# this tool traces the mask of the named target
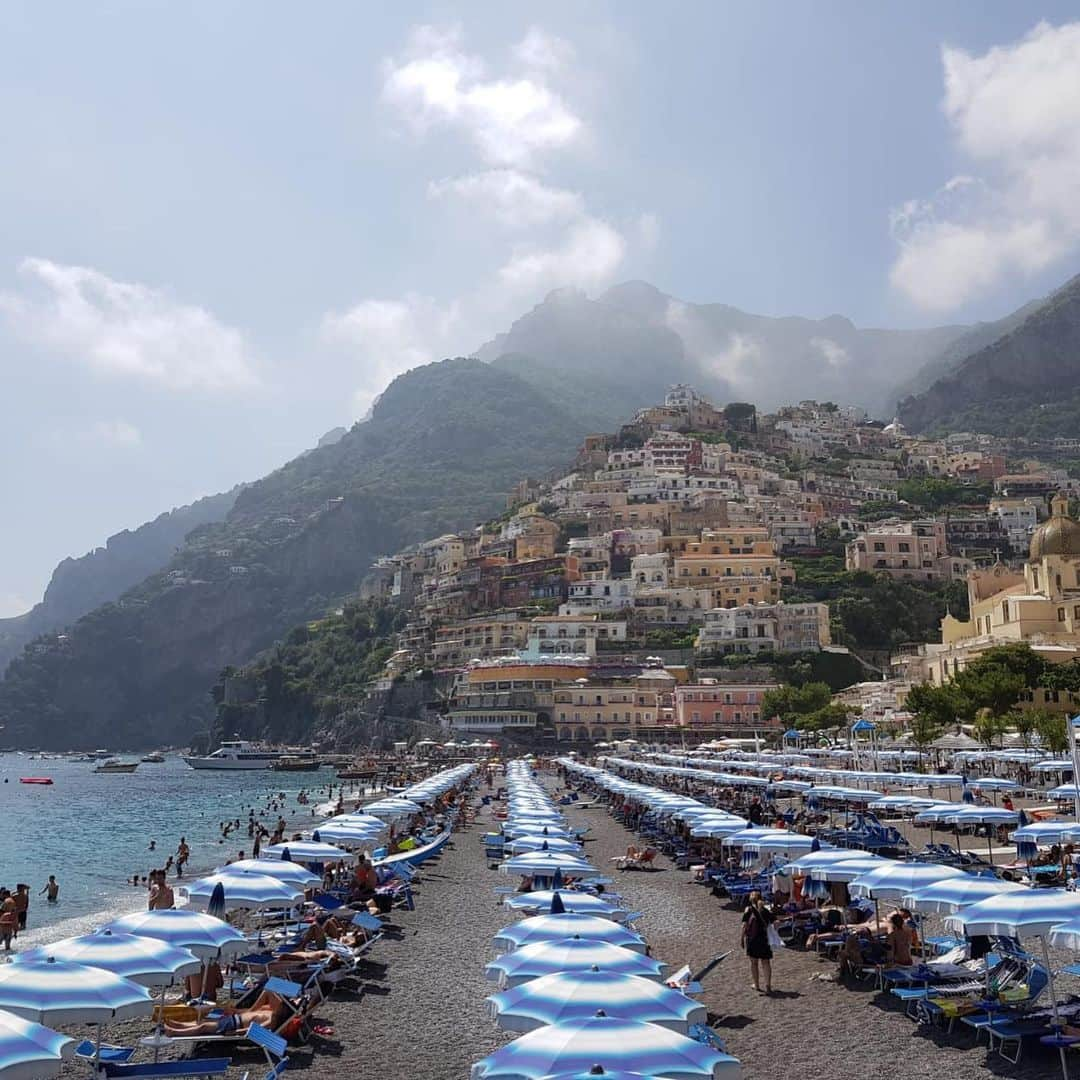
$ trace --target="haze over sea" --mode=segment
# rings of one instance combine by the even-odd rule
[[[335,775],[330,768],[308,773],[191,770],[179,757],[169,756],[164,764],[141,763],[134,774],[95,774],[94,763],[63,759],[40,759],[9,753],[0,755],[0,884],[12,888],[20,881],[32,887],[27,931],[17,939],[20,948],[87,931],[120,914],[146,907],[146,890],[130,885],[132,875],[163,866],[183,834],[193,852],[184,876],[189,881],[252,848],[246,827],[249,806],[255,806],[257,817],[272,794],[285,792],[284,816],[294,828],[304,827]],[[55,874],[60,885],[60,899],[54,906],[38,895],[49,874]],[[240,818],[242,827],[221,843],[221,821]],[[20,784],[20,776],[51,776],[52,786]],[[299,806],[296,800],[301,789],[312,793],[311,806]],[[278,815],[273,812],[260,819],[272,829]],[[150,839],[157,840],[157,851],[148,851]]]

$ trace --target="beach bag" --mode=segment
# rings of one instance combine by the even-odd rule
[[[767,929],[766,935],[768,943],[773,949],[782,948],[786,948],[785,943],[774,925],[770,923]]]

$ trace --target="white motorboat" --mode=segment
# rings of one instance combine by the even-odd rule
[[[220,747],[208,756],[184,756],[183,759],[191,768],[199,770],[226,770],[230,771],[260,769],[269,769],[283,757],[284,752],[243,740],[230,740],[222,743]]]
[[[102,761],[96,765],[93,771],[96,773],[133,773],[138,767],[138,761],[126,762],[119,759],[111,758]]]

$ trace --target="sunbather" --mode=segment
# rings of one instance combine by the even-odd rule
[[[264,991],[250,1008],[235,1010],[223,1007],[220,1016],[189,1022],[165,1022],[165,1033],[174,1037],[243,1035],[251,1023],[257,1023],[271,1030],[276,1030],[289,1016],[291,1011],[287,1001],[271,991]]]

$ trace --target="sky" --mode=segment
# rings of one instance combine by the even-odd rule
[[[352,4],[345,3],[6,0],[0,15],[0,617],[17,614],[39,599],[55,564],[171,508],[269,472],[336,426],[356,421],[395,374],[423,362],[471,352],[558,287],[577,286],[593,296],[617,281],[641,278],[686,301],[724,302],[759,314],[846,315],[860,325],[925,326],[999,317],[1080,270],[1080,30],[1075,3],[1016,4],[983,0],[886,5],[855,2],[609,2]]]

